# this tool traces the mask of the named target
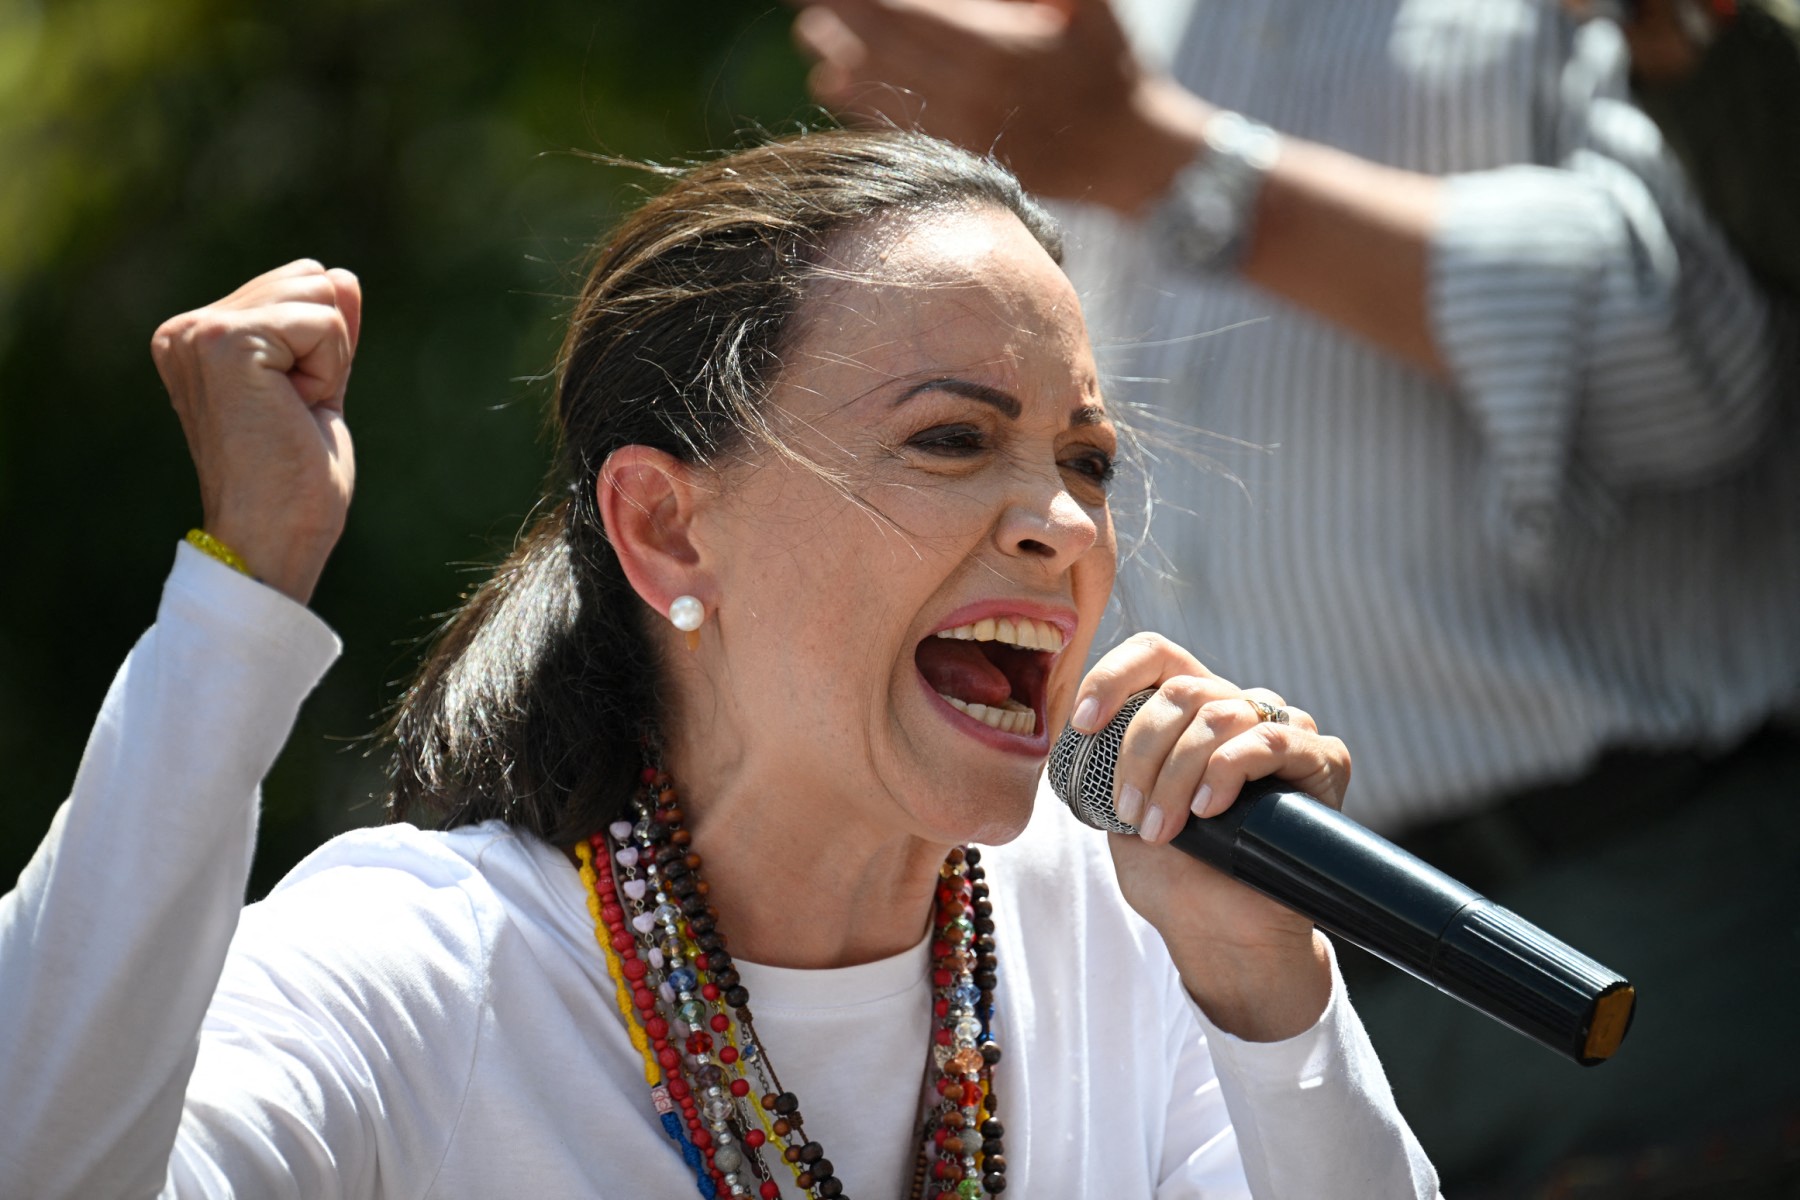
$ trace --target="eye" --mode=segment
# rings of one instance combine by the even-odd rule
[[[933,454],[949,457],[968,457],[982,452],[990,447],[985,432],[976,426],[964,424],[952,424],[932,427],[921,431],[908,439],[907,446]]]
[[[1090,449],[1063,460],[1062,466],[1086,477],[1093,482],[1103,487],[1112,482],[1116,474],[1116,466],[1112,456],[1104,451],[1097,449]]]

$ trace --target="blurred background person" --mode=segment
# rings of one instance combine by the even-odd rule
[[[1790,724],[1800,678],[1800,481],[1789,325],[1712,217],[1655,123],[1632,102],[1629,45],[1617,22],[1580,19],[1554,0],[1213,0],[1132,6],[1136,40],[1106,0],[819,0],[795,21],[816,96],[843,113],[918,126],[1000,155],[1037,191],[1095,209],[1071,256],[1097,329],[1112,336],[1113,394],[1208,434],[1213,466],[1172,451],[1158,465],[1154,546],[1131,590],[1132,618],[1188,644],[1224,669],[1308,696],[1323,725],[1357,745],[1357,815],[1632,976],[1644,997],[1633,1036],[1613,1063],[1581,1076],[1392,972],[1369,971],[1357,993],[1395,1084],[1451,1194],[1640,1194],[1654,1175],[1663,1195],[1790,1195],[1795,1177],[1800,1032],[1790,1018],[1800,878],[1800,746]],[[1227,535],[1192,516],[1247,510]]]

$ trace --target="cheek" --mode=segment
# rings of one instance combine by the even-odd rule
[[[1091,655],[1094,639],[1098,632],[1111,596],[1117,573],[1117,555],[1110,521],[1102,521],[1099,538],[1075,569],[1074,576],[1073,596],[1081,621],[1081,644],[1079,654],[1067,656],[1074,662],[1077,676],[1085,672],[1085,660]]]
[[[747,528],[735,547],[720,603],[752,623],[737,649],[744,655],[744,679],[756,693],[775,690],[819,696],[841,705],[869,693],[872,674],[879,674],[882,687],[917,616],[919,551],[885,520],[858,507],[846,505],[775,533]]]
[[[1103,608],[1112,591],[1117,575],[1118,561],[1116,535],[1109,510],[1103,509],[1096,515],[1098,536],[1094,545],[1084,557],[1082,579],[1076,586],[1096,592],[1098,606]]]

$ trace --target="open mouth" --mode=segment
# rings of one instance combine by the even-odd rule
[[[920,674],[942,699],[958,711],[1001,732],[1032,738],[1042,725],[1046,683],[1052,661],[1065,645],[1064,632],[1049,622],[1021,615],[991,617],[939,631],[921,642],[914,654]]]

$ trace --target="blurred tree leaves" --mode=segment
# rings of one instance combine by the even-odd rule
[[[146,351],[160,320],[224,294],[255,273],[302,255],[355,269],[364,281],[368,316],[348,406],[361,476],[348,530],[314,602],[347,643],[268,783],[254,893],[331,832],[379,819],[380,761],[363,752],[434,622],[507,543],[533,501],[545,458],[542,417],[559,326],[586,247],[641,185],[641,176],[588,162],[585,150],[662,161],[740,142],[744,127],[786,128],[809,117],[782,7],[699,0],[678,6],[605,0],[317,0],[300,6],[203,0],[0,0],[0,542],[0,751],[7,768],[0,814],[0,889],[11,885],[66,793],[94,714],[117,663],[150,620],[177,538],[199,515],[181,436]]]

